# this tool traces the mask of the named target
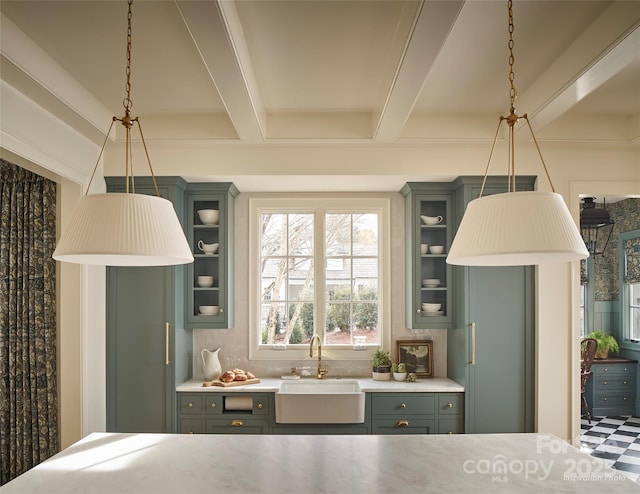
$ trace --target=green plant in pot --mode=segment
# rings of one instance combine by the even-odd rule
[[[391,374],[392,360],[388,352],[378,348],[373,355],[372,370],[372,376],[374,380],[390,380]]]
[[[619,347],[618,343],[615,338],[611,335],[607,334],[600,330],[591,333],[586,336],[588,338],[594,338],[597,342],[597,349],[595,357],[597,359],[603,359],[607,358],[610,351],[615,353],[619,351]]]

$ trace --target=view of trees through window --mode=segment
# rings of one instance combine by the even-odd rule
[[[316,212],[289,212],[276,211],[260,213],[261,341],[263,345],[287,344],[308,344],[314,332],[321,335],[325,345],[379,345],[379,253],[378,214],[366,212],[324,212],[319,219]]]

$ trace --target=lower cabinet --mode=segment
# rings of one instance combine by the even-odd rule
[[[637,361],[617,358],[594,361],[591,368],[591,375],[588,381],[585,393],[590,410],[592,416],[602,416],[635,415]]]
[[[273,395],[269,393],[249,394],[241,394],[237,393],[230,395],[219,393],[179,393],[178,405],[179,406],[179,433],[238,434],[264,434],[268,433],[273,400]]]
[[[373,393],[371,402],[372,412],[372,434],[425,434],[460,433],[464,432],[462,412],[464,406],[462,393]]]
[[[365,421],[361,424],[279,424],[275,422],[274,393],[244,393],[202,392],[200,393],[178,393],[179,433],[231,434],[285,434],[296,435],[307,434],[342,435],[377,434],[451,434],[464,432],[464,393],[368,393],[365,411]]]

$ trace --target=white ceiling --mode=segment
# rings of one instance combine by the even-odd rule
[[[132,113],[142,119],[147,140],[213,141],[226,145],[265,146],[308,143],[334,145],[346,143],[403,145],[440,140],[479,141],[493,138],[499,115],[506,115],[509,107],[507,1],[483,0],[407,1],[395,0],[222,0],[176,1],[136,0],[133,6]],[[528,114],[539,139],[578,140],[586,138],[640,147],[640,0],[606,1],[514,0],[516,111]],[[26,67],[19,58],[25,43],[2,43],[2,77],[95,142],[101,143],[112,115],[122,116],[125,91],[126,1],[1,0],[2,30],[23,32],[85,89],[71,97],[36,74],[42,67]]]

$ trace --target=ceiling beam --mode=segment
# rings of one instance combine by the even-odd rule
[[[440,1],[424,0],[420,5],[416,12],[415,22],[405,48],[383,106],[374,117],[374,141],[387,142],[396,140],[400,135],[420,94],[426,78],[449,34],[465,2],[461,0],[455,0],[444,2]]]
[[[240,140],[249,143],[264,143],[266,124],[265,113],[258,90],[243,32],[234,2],[219,0],[212,1],[176,1],[177,7],[207,70],[223,102]]]
[[[529,89],[518,97],[518,107],[524,110],[534,108],[529,113],[530,120],[536,132],[550,124],[603,84],[640,57],[640,2],[615,2],[560,55],[556,60],[534,83]]]

